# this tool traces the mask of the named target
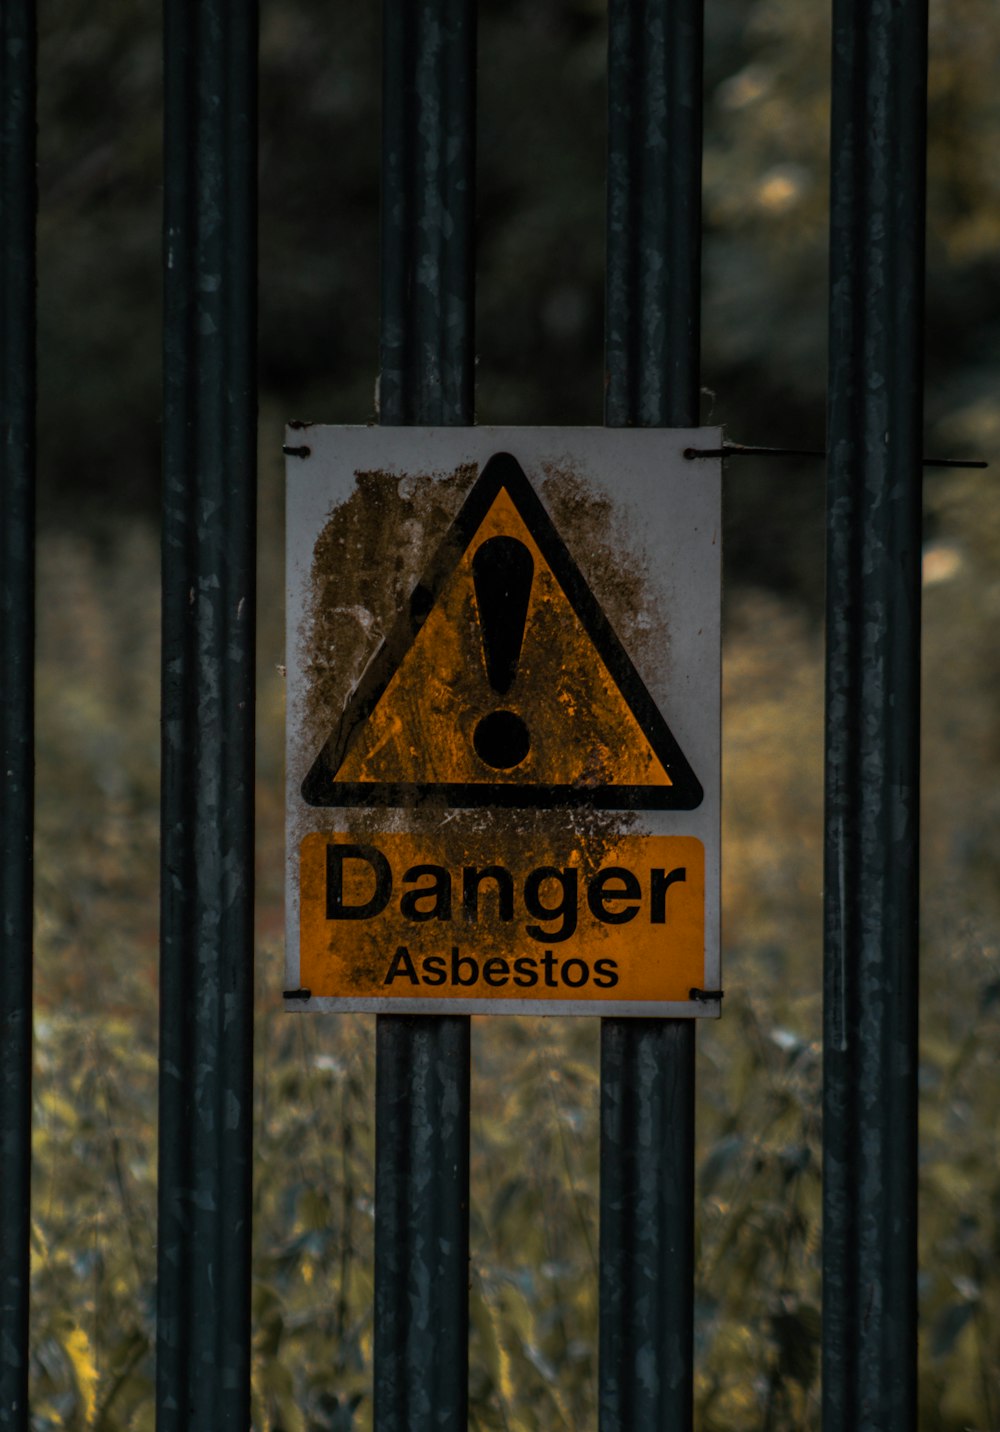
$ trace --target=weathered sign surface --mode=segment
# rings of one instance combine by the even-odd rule
[[[719,713],[721,533],[720,463],[685,451],[721,446],[714,430],[306,428],[288,430],[287,1003],[291,1008],[471,1012],[711,1015],[719,1012]]]

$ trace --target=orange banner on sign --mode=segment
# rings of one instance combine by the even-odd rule
[[[704,983],[704,849],[694,837],[611,836],[579,846],[494,832],[461,837],[447,827],[436,835],[312,833],[302,841],[300,856],[300,979],[313,997],[452,1001],[597,1002],[687,1002]]]

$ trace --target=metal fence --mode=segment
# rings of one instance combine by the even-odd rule
[[[823,1416],[826,1432],[904,1432],[916,1425],[916,985],[920,491],[927,0],[834,0],[829,387]],[[252,990],[256,13],[252,0],[170,0],[165,7],[162,917],[157,1426],[203,1432],[249,1427]],[[27,1429],[31,1045],[35,22],[31,0],[5,0],[0,8],[0,1428]],[[690,426],[698,423],[702,0],[610,0],[606,423]],[[394,424],[471,424],[473,400],[476,18],[473,0],[386,0],[384,15],[381,421]],[[600,1425],[603,1432],[691,1426],[694,1268],[694,1021],[605,1020],[601,1037]],[[375,1422],[378,1429],[463,1428],[467,1424],[469,1023],[465,1018],[380,1018],[377,1039]]]

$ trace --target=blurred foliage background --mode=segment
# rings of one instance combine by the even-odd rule
[[[51,0],[43,7],[40,57],[40,455],[37,1128],[35,1129],[33,1427],[118,1430],[152,1428],[157,905],[160,10],[151,0]],[[261,427],[255,1426],[259,1432],[340,1432],[370,1426],[373,1067],[370,1019],[282,1015],[282,686],[281,424],[289,417],[365,422],[372,414],[377,361],[378,8],[368,0],[266,0],[261,13]],[[930,472],[925,491],[924,1026],[921,1066],[921,1432],[1000,1428],[1000,29],[994,0],[932,0],[927,453],[986,456],[992,473]],[[726,1017],[699,1032],[698,1426],[703,1432],[789,1432],[818,1426],[822,613],[822,464],[734,463],[726,478],[725,792]],[[707,0],[704,419],[738,441],[822,447],[824,426],[829,8],[821,0]],[[601,399],[605,11],[601,0],[481,0],[478,413],[481,422],[600,423]],[[594,1021],[476,1021],[473,1148],[472,1427],[563,1430],[596,1426],[597,1030]]]

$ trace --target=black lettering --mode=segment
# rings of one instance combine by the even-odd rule
[[[588,889],[588,905],[593,916],[603,923],[618,925],[631,921],[639,911],[639,904],[635,903],[623,909],[610,909],[609,905],[624,900],[639,902],[642,894],[640,883],[635,874],[626,868],[614,866],[601,870],[591,882]]]
[[[651,874],[650,901],[650,922],[656,924],[664,924],[666,919],[665,910],[666,894],[672,884],[686,882],[686,868],[676,868],[667,873],[660,869],[652,869]]]
[[[530,987],[536,985],[538,981],[537,961],[530,957],[520,957],[514,961],[514,984],[523,987]]]
[[[542,962],[545,972],[544,983],[546,987],[553,988],[557,987],[557,980],[554,978],[553,969],[555,962],[552,950],[546,950],[543,955]]]
[[[577,988],[587,983],[590,975],[589,967],[583,960],[574,958],[564,962],[560,969],[561,978],[566,985]],[[570,976],[570,970],[573,966],[579,971],[579,975]]]
[[[419,984],[417,973],[407,947],[399,945],[383,983],[390,986],[396,978],[404,976],[414,985]]]
[[[452,912],[450,874],[444,867],[434,864],[418,864],[407,870],[402,877],[403,883],[411,883],[429,876],[432,883],[407,892],[401,896],[400,909],[403,917],[413,921],[424,921],[432,919],[450,920]],[[421,909],[420,904],[433,899],[433,905],[428,909]]]
[[[445,959],[440,956],[430,956],[423,959],[422,970],[423,983],[433,986],[443,985],[447,979],[447,971]]]
[[[380,913],[388,903],[392,892],[392,873],[388,860],[375,846],[348,844],[327,844],[327,887],[326,918],[332,920],[356,920],[372,918]],[[371,869],[374,879],[374,892],[368,900],[356,905],[345,905],[344,900],[344,864],[349,860],[366,862]]]
[[[570,868],[560,870],[551,866],[542,866],[530,872],[525,881],[524,900],[528,913],[536,919],[546,921],[562,918],[562,923],[558,929],[550,932],[537,925],[526,925],[526,932],[537,941],[561,942],[571,937],[577,927],[577,870]],[[541,902],[541,886],[548,881],[556,881],[562,888],[562,899],[554,906],[547,906]]]
[[[604,988],[612,988],[618,984],[617,961],[610,959],[600,959],[595,962],[594,969],[594,985]]]
[[[507,961],[499,957],[491,957],[484,962],[482,970],[482,977],[486,984],[495,987],[503,986],[508,982],[510,971]]]
[[[467,986],[475,984],[479,977],[479,967],[477,961],[467,956],[461,956],[458,947],[453,947],[451,953],[451,981],[452,985]],[[462,976],[462,969],[470,966],[472,973],[467,979]]]
[[[463,912],[465,920],[470,923],[478,922],[479,915],[479,888],[484,880],[494,880],[497,887],[497,906],[498,916],[501,921],[511,921],[514,916],[514,887],[512,875],[504,866],[491,865],[480,869],[469,867],[463,868]]]

